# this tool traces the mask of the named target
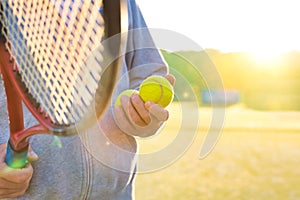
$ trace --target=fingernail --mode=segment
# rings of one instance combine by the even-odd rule
[[[29,151],[28,154],[29,159],[33,161],[34,161],[38,159],[38,155],[34,152],[33,151]]]
[[[148,110],[154,103],[150,101],[146,101],[145,104],[145,106]]]
[[[131,96],[132,99],[137,99],[138,97],[138,95],[133,93]]]

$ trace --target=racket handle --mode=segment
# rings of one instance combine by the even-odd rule
[[[18,169],[19,168],[23,168],[26,164],[27,162],[27,158],[28,148],[25,148],[21,151],[15,151],[11,146],[9,142],[7,146],[7,151],[5,160],[7,165],[12,168]]]

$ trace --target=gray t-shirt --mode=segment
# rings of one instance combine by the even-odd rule
[[[133,185],[137,160],[136,156],[137,146],[135,139],[131,136],[123,134],[119,135],[112,130],[111,134],[118,142],[118,146],[113,145],[104,135],[97,125],[83,133],[69,137],[57,137],[50,135],[36,135],[31,138],[30,143],[35,152],[39,155],[39,160],[32,164],[34,169],[34,173],[28,190],[24,196],[15,199],[25,200],[60,199],[66,200],[77,199],[125,200],[133,198]],[[165,75],[168,69],[159,52],[155,47],[152,40],[140,11],[134,0],[128,0],[129,22],[129,30],[135,30],[129,32],[127,46],[128,51],[123,60],[122,74],[114,96],[117,96],[122,90],[130,88],[138,88],[141,82],[147,77],[154,74],[159,75]],[[2,82],[0,85],[0,142],[3,143],[7,142],[9,133],[5,97]],[[28,127],[37,123],[28,111],[24,108],[25,126]],[[123,150],[129,147],[131,151]]]

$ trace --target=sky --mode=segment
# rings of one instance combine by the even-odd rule
[[[202,0],[136,0],[138,3],[147,23],[150,28],[159,28],[166,29],[177,32],[184,35],[194,41],[203,48],[213,48],[218,49],[224,52],[245,51],[252,52],[257,54],[268,55],[277,54],[294,50],[300,50],[300,0]]]

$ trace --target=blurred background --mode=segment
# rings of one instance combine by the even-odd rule
[[[136,181],[136,198],[145,200],[168,199],[268,199],[300,199],[300,41],[299,10],[300,2],[296,0],[242,0],[187,0],[183,1],[175,0],[137,0],[149,27],[167,29],[180,33],[193,40],[204,49],[201,51],[184,47],[174,50],[162,49],[162,54],[172,70],[178,72],[188,78],[192,90],[188,90],[180,81],[176,83],[176,96],[173,103],[168,108],[170,112],[170,119],[160,133],[156,137],[140,140],[140,147],[141,153],[154,152],[164,147],[174,139],[179,128],[181,103],[193,101],[193,94],[197,97],[198,110],[200,114],[197,134],[192,143],[179,159],[164,168],[151,172],[139,174]],[[209,128],[212,117],[212,104],[220,104],[219,109],[225,109],[225,119],[221,135],[215,148],[205,159],[199,159],[199,152]],[[209,67],[216,67],[223,82],[226,97],[220,95],[218,89],[208,86],[206,80],[215,78],[208,76],[204,77],[200,70]],[[193,65],[186,60],[194,60]],[[191,113],[196,111],[191,109]]]

